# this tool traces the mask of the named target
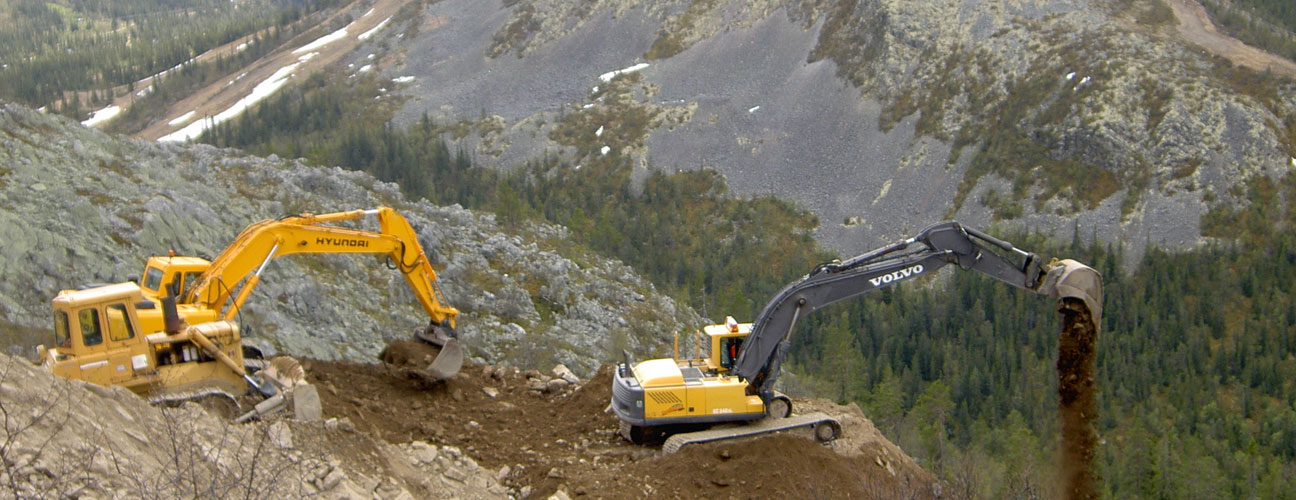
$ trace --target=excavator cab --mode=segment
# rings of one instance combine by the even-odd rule
[[[738,323],[732,316],[726,317],[725,324],[709,325],[703,328],[704,343],[707,347],[708,354],[704,361],[706,367],[709,372],[718,374],[730,371],[738,358],[741,354],[743,342],[751,331],[752,323]]]
[[[178,297],[183,296],[196,284],[201,276],[210,266],[210,261],[199,257],[181,256],[172,254],[165,256],[152,256],[148,260],[140,287],[144,297],[156,302],[168,294],[168,290],[174,290]]]

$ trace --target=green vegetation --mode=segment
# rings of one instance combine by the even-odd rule
[[[692,32],[699,17],[705,15],[715,9],[718,4],[718,0],[693,0],[681,15],[661,31],[649,50],[644,57],[648,60],[666,59],[684,51],[687,47],[681,38],[688,35]]]
[[[271,50],[293,33],[286,31],[293,23],[318,10],[339,4],[340,0],[255,0],[235,3],[224,0],[120,0],[109,2],[85,0],[16,0],[0,5],[0,20],[8,27],[0,33],[0,98],[38,107],[45,107],[82,120],[88,110],[102,106],[116,96],[142,92],[135,83],[181,64],[206,51],[254,33],[258,35],[243,51],[232,51],[207,65],[188,65],[169,74],[165,80],[180,79],[169,88],[177,93],[195,87],[193,80],[205,81],[238,68]]]
[[[1235,0],[1224,2],[1217,0],[1202,0],[1202,4],[1206,9],[1212,20],[1223,31],[1250,45],[1256,46],[1286,58],[1296,60],[1296,36],[1292,36],[1296,29],[1296,4],[1288,0]]]
[[[496,57],[511,49],[515,50],[518,57],[521,57],[526,41],[540,29],[540,21],[535,18],[535,7],[529,3],[519,8],[512,19],[501,31],[497,32],[488,51],[489,57]]]
[[[1030,235],[1008,238],[1021,246],[1090,263],[1103,273],[1106,296],[1103,324],[1098,340],[1099,434],[1105,442],[1096,459],[1108,498],[1292,498],[1296,463],[1296,236],[1287,230],[1247,245],[1223,245],[1187,252],[1169,252],[1151,247],[1131,275],[1120,270],[1123,249],[1072,244],[1057,247]],[[954,481],[969,481],[982,498],[1013,498],[1024,489],[1047,492],[1052,461],[1058,433],[1054,362],[1060,323],[1051,300],[1006,287],[980,274],[948,271],[938,284],[905,286],[813,315],[793,336],[795,370],[818,377],[820,390],[844,401],[859,401],[881,430],[934,471]]]
[[[832,59],[838,66],[837,75],[858,87],[863,85],[865,78],[865,72],[869,62],[877,60],[884,50],[885,20],[881,9],[860,9],[859,0],[828,0],[832,4],[828,11],[816,45],[811,52],[808,62],[813,62],[825,59]],[[804,16],[807,22],[812,24],[817,16]]]
[[[829,257],[815,247],[810,231],[818,222],[810,213],[771,197],[738,198],[731,196],[718,172],[707,170],[650,174],[639,189],[631,189],[631,160],[618,154],[596,155],[580,165],[549,155],[513,169],[496,169],[473,165],[463,150],[453,154],[442,137],[449,130],[425,118],[405,131],[386,125],[396,102],[384,100],[373,106],[377,81],[346,82],[315,76],[304,87],[278,94],[239,118],[215,128],[203,140],[221,146],[237,146],[257,153],[306,158],[313,162],[368,171],[383,180],[398,182],[408,195],[495,212],[504,224],[540,219],[568,226],[576,238],[598,252],[627,262],[672,295],[697,308],[735,315],[754,315],[768,292]],[[553,133],[563,138],[593,132],[584,113],[569,114]],[[608,128],[607,134],[641,129],[649,118],[630,113],[620,117],[628,123]],[[620,140],[634,142],[634,132]]]

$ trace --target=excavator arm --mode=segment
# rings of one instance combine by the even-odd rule
[[[955,222],[942,222],[928,227],[913,237],[841,262],[836,261],[821,265],[807,275],[788,285],[767,304],[758,316],[744,344],[744,350],[735,363],[733,372],[748,381],[750,387],[768,401],[772,396],[774,384],[789,345],[791,331],[799,318],[824,306],[922,275],[930,274],[949,264],[983,273],[1007,284],[1059,299],[1070,298],[1082,300],[1092,313],[1095,323],[1100,321],[1102,297],[1100,276],[1093,269],[1071,260],[1043,264],[1036,255],[1016,248],[1011,244]],[[1001,249],[1023,260],[1019,264],[990,250],[987,245]]]
[[[194,304],[218,311],[224,319],[233,319],[258,282],[261,274],[268,262],[278,257],[297,254],[369,254],[386,255],[390,265],[401,272],[429,317],[431,325],[452,330],[458,311],[447,304],[437,284],[436,274],[425,255],[414,230],[403,216],[387,206],[371,210],[359,210],[318,215],[306,214],[259,222],[248,227],[219,255],[180,300],[181,304]],[[361,219],[369,215],[377,216],[380,232],[375,232],[323,225],[329,223]]]

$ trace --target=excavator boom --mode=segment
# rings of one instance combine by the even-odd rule
[[[930,225],[916,236],[845,261],[823,264],[804,277],[789,284],[763,308],[745,342],[744,350],[735,365],[734,373],[751,382],[765,395],[771,391],[786,351],[791,330],[799,318],[824,306],[922,275],[931,274],[949,264],[976,271],[1013,286],[1056,298],[1069,297],[1084,300],[1098,321],[1101,309],[1101,281],[1095,271],[1074,261],[1042,265],[1037,255],[1018,249],[1009,243],[951,221]],[[1019,265],[982,245],[978,240],[1017,255],[1023,260]]]
[[[221,311],[227,320],[235,315],[258,282],[261,272],[270,261],[278,257],[297,254],[373,254],[386,255],[390,265],[402,273],[433,324],[453,328],[458,311],[448,306],[437,284],[436,275],[417,240],[417,235],[406,219],[387,206],[371,210],[359,210],[319,215],[306,214],[259,222],[248,227],[216,258],[180,300],[180,304],[198,304]],[[377,216],[381,231],[375,232],[323,225],[327,223],[361,219],[369,215]]]

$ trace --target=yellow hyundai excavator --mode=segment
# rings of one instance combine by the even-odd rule
[[[279,377],[254,377],[248,372],[265,367],[256,348],[242,343],[242,329],[233,321],[271,259],[292,254],[385,254],[390,267],[400,271],[430,318],[428,326],[417,331],[416,338],[440,348],[438,355],[420,375],[432,381],[448,378],[459,372],[464,358],[453,327],[458,311],[446,304],[435,274],[408,220],[389,207],[318,215],[306,214],[262,221],[249,226],[213,260],[173,255],[149,257],[140,283],[130,282],[61,291],[53,300],[55,347],[40,349],[40,363],[58,375],[102,385],[121,385],[158,403],[221,398],[234,402],[252,386],[267,397],[301,380],[300,367],[278,366]],[[326,225],[370,216],[377,217],[379,232]],[[283,377],[284,371],[298,373]]]
[[[662,450],[671,454],[685,445],[807,427],[817,441],[828,442],[840,435],[840,423],[825,414],[792,415],[791,399],[773,389],[789,344],[789,338],[798,319],[829,304],[931,273],[949,264],[988,275],[1007,284],[1086,307],[1095,325],[1100,323],[1102,297],[1101,276],[1091,268],[1072,260],[1045,263],[1037,256],[978,230],[951,221],[928,226],[918,235],[847,260],[822,264],[800,279],[789,284],[766,304],[754,323],[739,323],[728,317],[725,324],[704,327],[698,347],[707,351],[693,359],[664,358],[632,363],[628,354],[613,375],[611,406],[620,421],[622,437],[636,443],[667,435]],[[739,426],[718,426],[703,431],[696,428],[727,423],[747,423]],[[1008,253],[1008,257],[990,250],[992,246]]]

